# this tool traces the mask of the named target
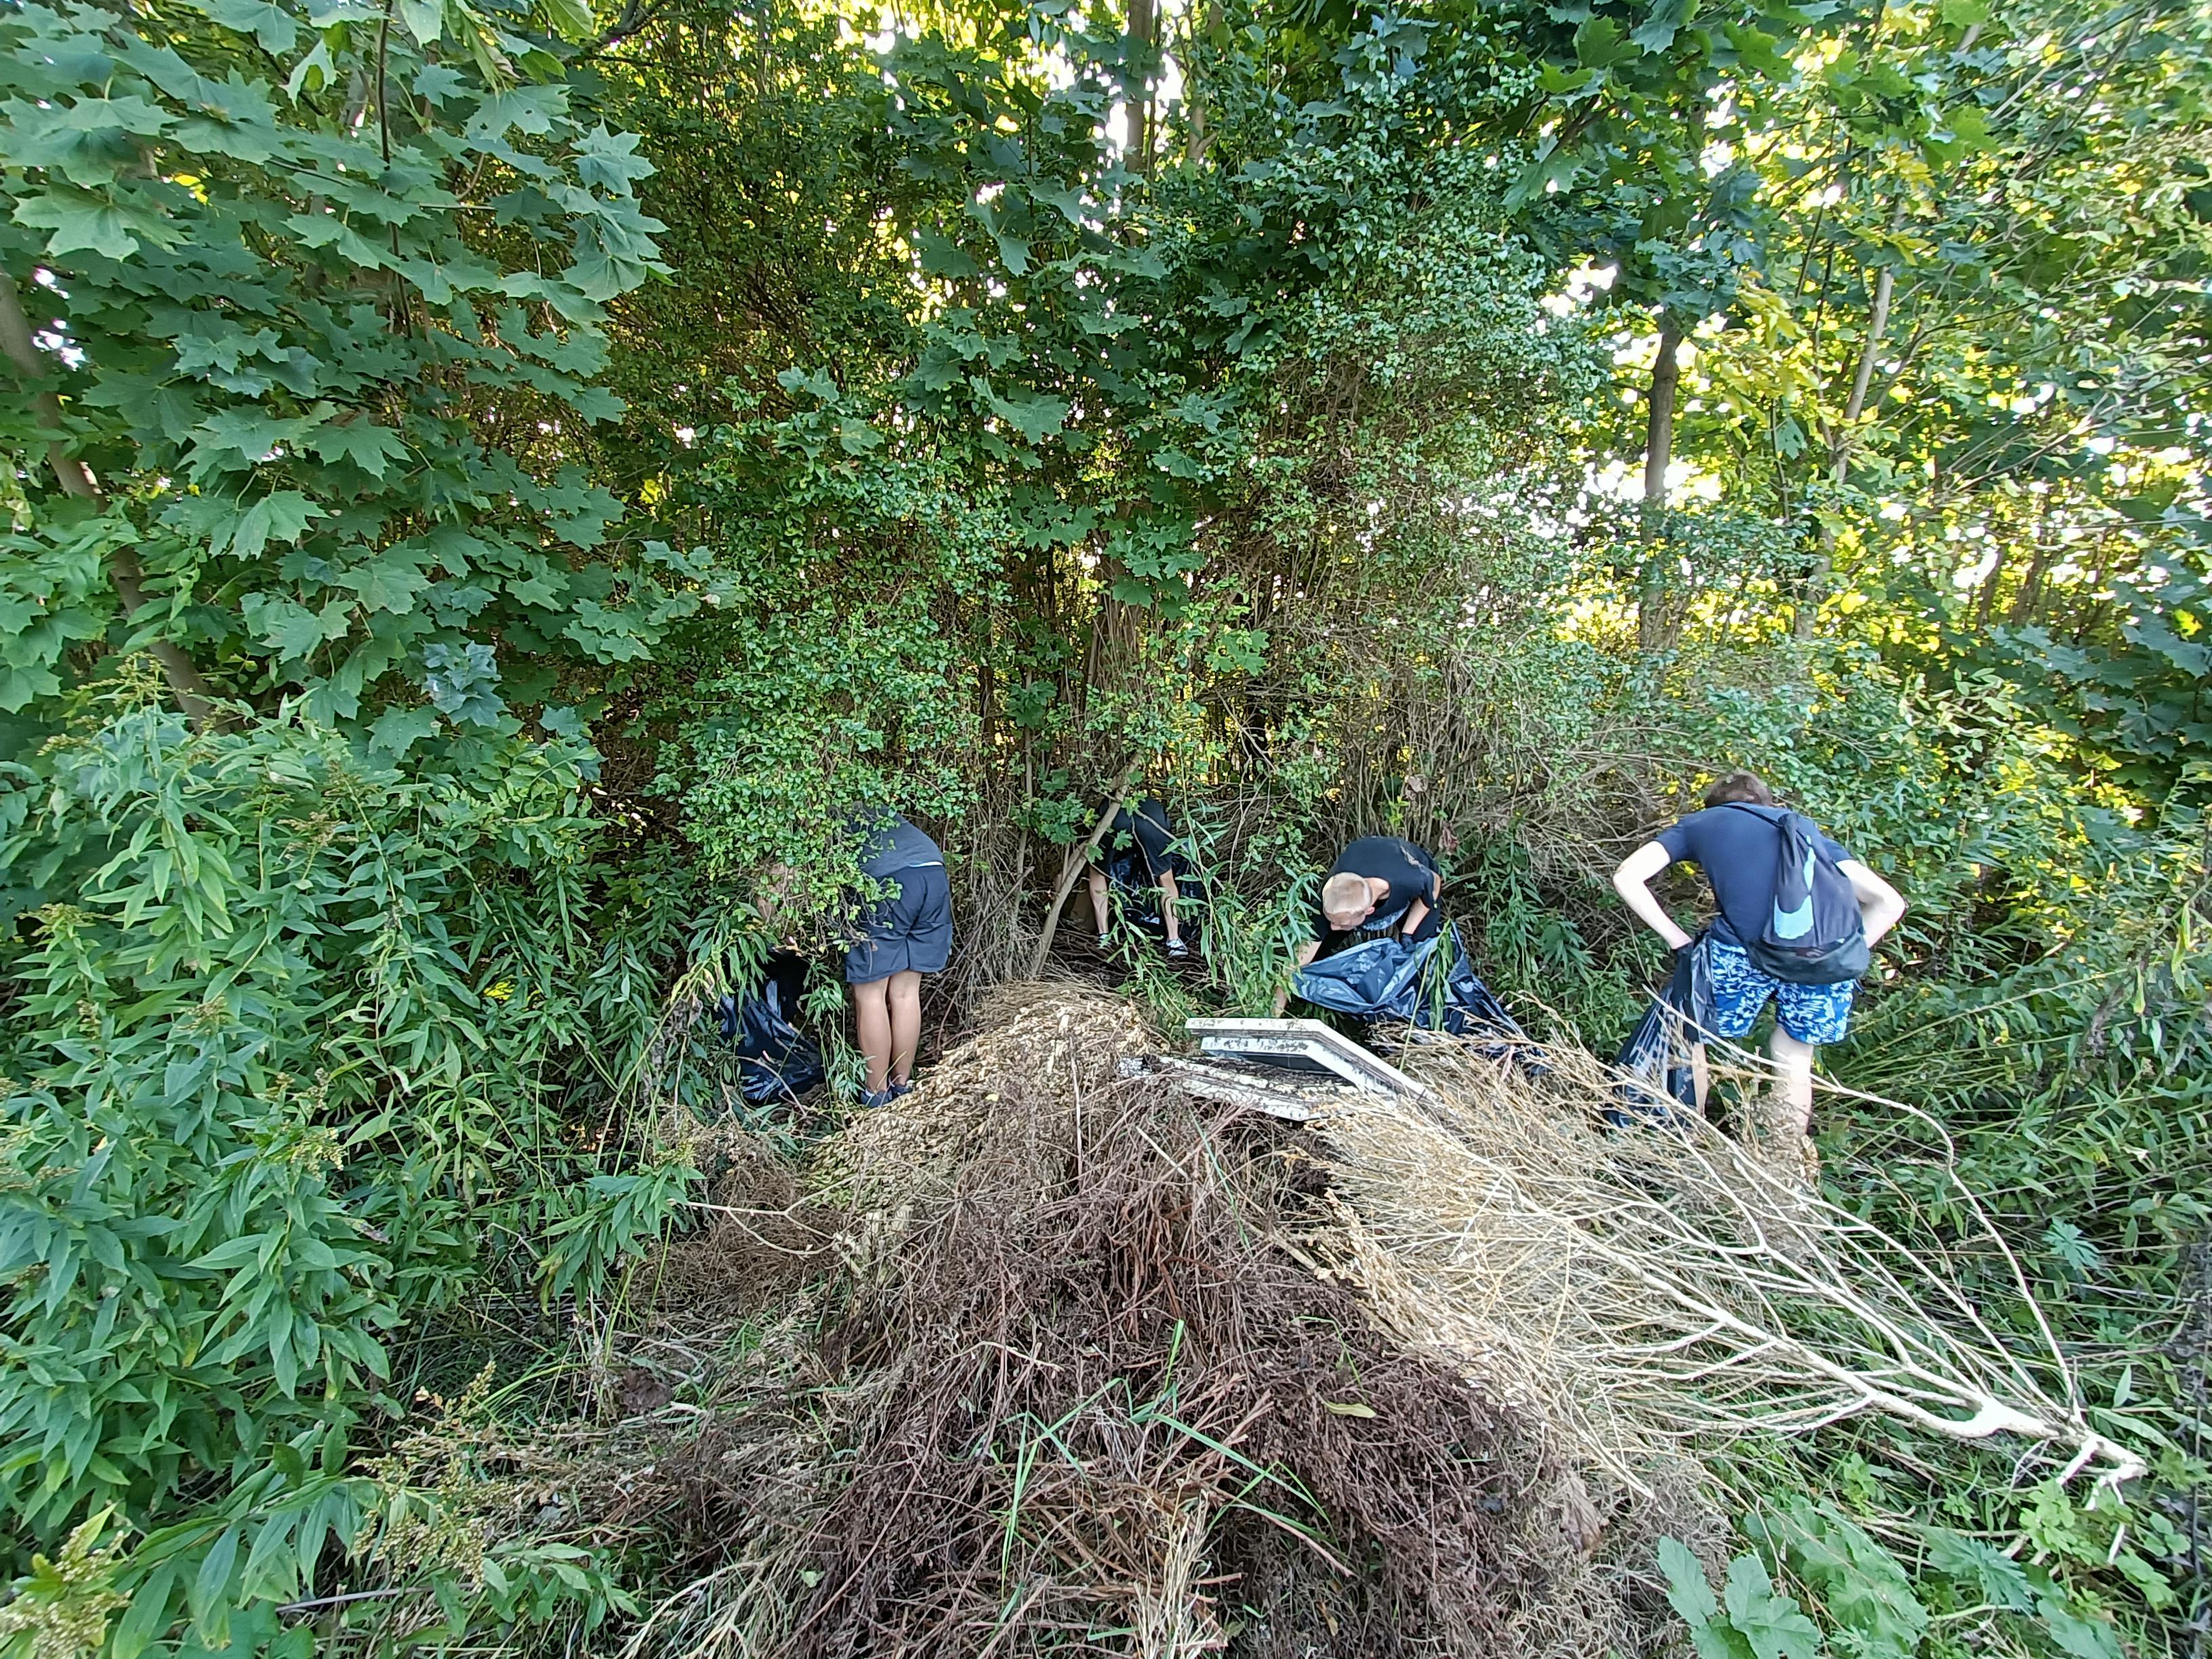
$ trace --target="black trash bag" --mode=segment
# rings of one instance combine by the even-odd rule
[[[771,959],[760,988],[749,993],[725,994],[715,1008],[722,1037],[737,1047],[740,1090],[745,1099],[757,1105],[795,1101],[825,1079],[825,1070],[820,1048],[791,1023],[787,1010],[795,1011],[804,987],[805,960],[786,951]]]
[[[1529,1054],[1526,1034],[1478,976],[1454,925],[1424,940],[1412,942],[1388,934],[1365,940],[1308,965],[1297,975],[1296,994],[1316,1006],[1375,1023],[1396,1022],[1423,1030],[1439,1030],[1453,1036],[1488,1035],[1512,1040],[1483,1050],[1491,1058],[1515,1048]]]
[[[1164,921],[1161,911],[1161,892],[1156,883],[1147,878],[1144,865],[1134,850],[1110,854],[1106,867],[1109,885],[1123,919],[1140,930],[1164,932]]]
[[[1110,854],[1104,867],[1122,920],[1143,932],[1164,935],[1163,895],[1156,878],[1149,872],[1136,851],[1117,851]],[[1206,907],[1209,896],[1205,883],[1189,872],[1184,860],[1178,854],[1173,866],[1177,881],[1176,907],[1179,923],[1187,923]]]
[[[1677,952],[1671,979],[1628,1036],[1614,1060],[1616,1105],[1605,1112],[1606,1121],[1613,1127],[1664,1127],[1681,1118],[1699,1116],[1691,1052],[1715,1021],[1707,943],[1702,935],[1690,948]]]
[[[1414,1020],[1422,973],[1438,947],[1438,938],[1410,944],[1395,936],[1384,935],[1364,940],[1307,965],[1297,972],[1295,989],[1301,999],[1325,1009],[1368,1019]]]

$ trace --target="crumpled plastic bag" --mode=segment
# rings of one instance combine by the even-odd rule
[[[1513,1049],[1531,1065],[1541,1065],[1523,1030],[1478,976],[1455,925],[1425,939],[1411,943],[1392,933],[1367,939],[1301,969],[1294,983],[1297,996],[1318,1006],[1376,1023],[1392,1022],[1455,1036],[1492,1035],[1510,1040],[1483,1049],[1492,1058]]]
[[[799,1097],[823,1081],[826,1071],[819,1046],[793,1024],[785,1010],[796,1003],[799,985],[803,982],[804,964],[799,963],[797,974],[772,966],[757,990],[725,994],[715,1006],[722,1040],[735,1043],[738,1058],[739,1088],[745,1099],[753,1103],[796,1103]]]
[[[1698,1116],[1691,1052],[1711,1030],[1715,1019],[1707,941],[1703,935],[1689,948],[1677,952],[1671,978],[1631,1032],[1613,1062],[1618,1076],[1613,1090],[1620,1104],[1606,1112],[1607,1122],[1616,1127],[1663,1127],[1679,1116]]]

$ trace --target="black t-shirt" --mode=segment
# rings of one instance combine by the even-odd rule
[[[1729,805],[1704,810],[1682,818],[1655,838],[1674,861],[1697,863],[1711,884],[1720,915],[1715,924],[1715,935],[1736,945],[1759,937],[1771,917],[1779,865],[1781,810]],[[1838,843],[1817,830],[1821,845],[1831,857],[1840,861],[1851,856]]]
[[[943,864],[943,854],[933,839],[901,816],[894,815],[887,823],[877,827],[861,850],[858,862],[862,873],[878,881],[901,871]]]
[[[1416,933],[1425,939],[1435,928],[1438,919],[1435,906],[1439,884],[1438,870],[1430,853],[1401,837],[1376,836],[1360,838],[1347,845],[1330,871],[1330,876],[1348,873],[1386,881],[1389,890],[1356,931],[1363,934],[1381,933],[1397,925],[1417,898],[1428,901],[1432,909]],[[1317,904],[1310,926],[1312,937],[1325,940],[1335,932]]]
[[[1113,867],[1133,861],[1152,881],[1170,870],[1182,873],[1170,849],[1173,837],[1170,819],[1162,801],[1149,797],[1120,810],[1092,857]]]

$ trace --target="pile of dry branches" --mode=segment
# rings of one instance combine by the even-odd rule
[[[840,1215],[836,1273],[805,1364],[823,1457],[802,1501],[779,1485],[765,1530],[750,1489],[695,1456],[678,1482],[745,1544],[663,1604],[636,1646],[653,1654],[1308,1653],[1594,1652],[1641,1645],[1626,1577],[1589,1560],[1613,1511],[1449,1363],[1386,1338],[1346,1286],[1316,1276],[1288,1243],[1323,1213],[1316,1167],[1280,1125],[1194,1103],[1154,1079],[1121,1079],[1116,1062],[1159,1043],[1125,1004],[1030,986],[1003,992],[982,1012],[983,1035],[949,1056],[908,1102],[857,1121],[830,1146],[810,1204]],[[761,1478],[756,1437],[738,1461],[747,1481]]]
[[[1703,1121],[1685,1119],[1666,1132],[1608,1133],[1603,1123],[1615,1080],[1588,1054],[1561,1049],[1546,1089],[1453,1045],[1416,1050],[1429,1095],[1412,1101],[1352,1101],[1321,1125],[1334,1192],[1334,1223],[1316,1243],[1401,1338],[1443,1346],[1495,1395],[1548,1428],[1558,1452],[1638,1486],[1655,1462],[1765,1432],[1796,1432],[1866,1413],[1963,1440],[2014,1435],[2075,1470],[2092,1464],[2109,1480],[2141,1474],[2141,1461],[2088,1426],[2069,1364],[2045,1325],[2032,1352],[1991,1329],[1933,1236],[1905,1241],[1832,1204]],[[1987,1226],[1972,1243],[2009,1261],[2001,1235]],[[1959,1188],[1960,1211],[1979,1214],[1972,1193]],[[2024,1279],[2016,1282],[2021,1305],[2035,1308]]]
[[[2018,1359],[1926,1255],[1829,1206],[1705,1128],[1607,1133],[1612,1079],[1589,1057],[1559,1051],[1544,1080],[1443,1043],[1415,1051],[1429,1093],[1408,1101],[1350,1095],[1308,1127],[1192,1099],[1165,1073],[1123,1064],[1164,1045],[1129,1005],[1099,994],[1032,984],[988,998],[978,1030],[895,1107],[856,1117],[798,1166],[737,1130],[684,1132],[718,1177],[703,1228],[654,1264],[661,1304],[645,1326],[609,1336],[596,1374],[604,1422],[479,1456],[518,1473],[516,1506],[556,1515],[604,1546],[648,1540],[676,1583],[630,1638],[637,1659],[1079,1653],[1285,1656],[1639,1654],[1665,1644],[1667,1616],[1648,1578],[1657,1534],[1715,1543],[1700,1455],[1753,1431],[1801,1430],[1865,1411],[1964,1436],[2013,1431],[2124,1473],[2126,1454],[2086,1431],[2057,1355]]]

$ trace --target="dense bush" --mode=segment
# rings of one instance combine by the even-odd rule
[[[680,1122],[727,1109],[701,1003],[759,964],[763,876],[801,933],[848,902],[855,811],[906,810],[948,848],[963,941],[939,1015],[1029,965],[1067,857],[1119,780],[1166,795],[1197,854],[1196,973],[1127,964],[1164,1010],[1264,1009],[1288,972],[1291,917],[1342,837],[1388,828],[1436,847],[1481,970],[1538,1025],[1609,1046],[1661,965],[1602,878],[1720,766],[1754,765],[1907,891],[1914,909],[1876,967],[1820,1127],[1834,1191],[1866,1212],[1959,1225],[1935,1164],[1952,1152],[2003,1231],[1969,1289],[1996,1326],[2053,1318],[2100,1425],[2154,1452],[2157,1474],[2125,1503],[1871,1428],[1747,1454],[1728,1478],[1750,1515],[1724,1603],[1665,1570],[1701,1652],[1876,1655],[2182,1651],[2206,1616],[2195,1544],[2207,1342],[2206,651],[2204,20],[2021,8],[1325,7],[936,8],[917,20],[672,3],[39,1],[0,14],[0,343],[9,367],[0,576],[0,1496],[16,1595],[0,1612],[7,1653],[307,1650],[313,1641],[588,1649],[637,1613],[663,1565],[471,1505],[476,1422],[613,1408],[603,1347],[643,1252],[686,1218],[701,1174]]]

